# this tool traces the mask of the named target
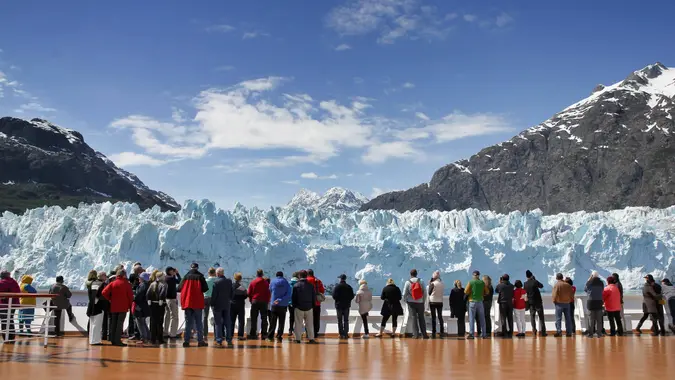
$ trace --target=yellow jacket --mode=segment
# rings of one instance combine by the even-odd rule
[[[33,281],[32,276],[28,275],[23,275],[20,281],[20,288],[22,293],[37,293],[36,289],[31,285]],[[36,305],[36,297],[20,297],[20,304],[25,305]]]

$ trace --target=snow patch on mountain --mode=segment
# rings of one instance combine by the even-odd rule
[[[330,209],[350,211],[356,211],[364,204],[368,202],[368,198],[361,194],[347,189],[336,187],[328,189],[325,194],[321,195],[306,189],[301,189],[291,200],[286,206],[288,208],[298,207],[320,209]]]

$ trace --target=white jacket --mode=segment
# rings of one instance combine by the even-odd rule
[[[429,303],[443,303],[444,285],[440,278],[431,282],[428,287],[427,291],[429,295]]]
[[[371,311],[373,306],[372,301],[372,291],[365,284],[360,286],[360,287],[356,294],[355,301],[358,305],[360,314],[365,314]]]

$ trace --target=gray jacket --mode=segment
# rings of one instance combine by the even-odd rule
[[[643,287],[643,302],[645,306],[648,313],[654,314],[658,313],[658,308],[659,304],[658,302],[661,298],[661,295],[657,293],[655,289],[654,284],[645,283]]]
[[[428,296],[427,291],[423,291],[426,289],[423,280],[416,277],[406,281],[404,287],[403,298],[406,303],[419,303],[426,304]],[[412,283],[414,283],[418,281],[422,289],[423,297],[417,300],[412,299],[411,290]]]
[[[58,283],[53,284],[49,290],[49,294],[56,294],[57,296],[52,300],[52,304],[59,310],[68,309],[71,305],[69,299],[71,298],[72,294],[68,287],[66,285]]]

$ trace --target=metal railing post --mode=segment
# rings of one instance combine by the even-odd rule
[[[6,326],[5,339],[4,337],[5,342],[8,342],[9,340],[11,325],[12,320],[11,316],[12,312],[12,307],[13,299],[11,296],[9,299],[7,313],[6,318],[7,318],[6,322]]]
[[[47,347],[48,345],[49,330],[51,321],[51,298],[48,298],[46,303],[46,307],[44,323],[45,327],[44,342],[44,347]]]

